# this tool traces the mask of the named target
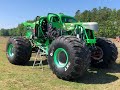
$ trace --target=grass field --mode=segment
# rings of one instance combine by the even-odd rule
[[[120,90],[120,54],[119,54],[118,58],[119,57],[116,62],[118,63],[114,65],[113,66],[111,69],[104,69],[106,70],[90,68],[88,72],[81,78],[72,82],[62,80],[57,78],[52,72],[49,68],[47,64],[45,62],[44,65],[44,71],[41,70],[41,67],[37,66],[33,68],[32,69],[33,59],[34,61],[33,55],[30,61],[26,66],[16,66],[9,63],[6,57],[5,49],[7,40],[9,38],[1,37],[0,38],[0,90]],[[118,47],[119,53],[120,53],[120,43],[116,43],[115,41],[112,42],[115,42]]]

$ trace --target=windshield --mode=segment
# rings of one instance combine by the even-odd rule
[[[74,23],[78,21],[74,18],[70,17],[62,17],[62,22],[65,23]]]

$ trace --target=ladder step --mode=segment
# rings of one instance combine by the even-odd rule
[[[35,59],[33,65],[34,68],[36,65],[42,66],[42,71],[43,69],[42,58],[40,57],[45,56],[46,56],[46,54],[45,50],[40,49],[40,48],[39,46],[38,52],[36,54]],[[39,63],[38,61],[39,59]]]

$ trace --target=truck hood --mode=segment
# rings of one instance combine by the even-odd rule
[[[74,30],[75,29],[75,25],[81,25],[86,29],[95,30],[93,31],[98,31],[98,23],[96,22],[84,22],[80,23],[82,22],[78,22],[76,23],[65,23],[64,26],[65,30],[69,31],[70,30]]]

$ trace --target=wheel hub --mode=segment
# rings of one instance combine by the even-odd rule
[[[10,57],[13,57],[14,55],[14,48],[12,44],[11,43],[8,47],[8,52],[7,52]]]
[[[94,50],[92,52],[91,57],[95,60],[101,60],[103,56],[103,50],[98,46],[96,46]]]
[[[56,65],[56,66],[61,67],[65,67],[67,65],[68,61],[68,55],[65,49],[61,48],[58,48],[54,53],[54,61]]]

